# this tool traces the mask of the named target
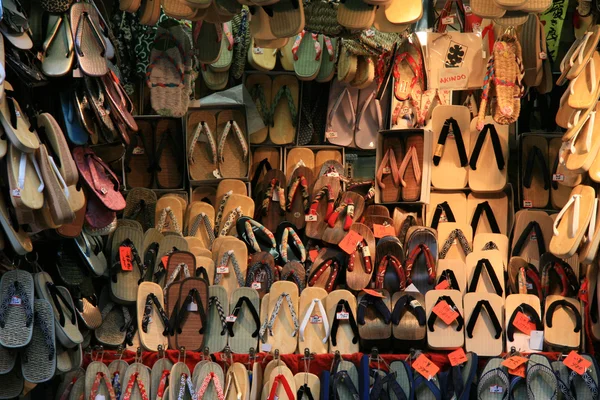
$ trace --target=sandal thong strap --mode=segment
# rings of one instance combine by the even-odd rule
[[[253,338],[259,337],[258,336],[260,328],[260,320],[259,315],[256,309],[249,298],[246,296],[241,296],[238,300],[232,311],[232,315],[237,318],[233,321],[227,321],[226,326],[228,332],[230,337],[234,337],[233,327],[238,317],[243,305],[245,304],[250,312],[254,320],[256,327],[255,331],[251,334]]]
[[[207,143],[211,152],[212,156],[212,162],[215,166],[217,163],[217,149],[216,142],[214,136],[211,131],[209,125],[203,121],[198,124],[196,128],[189,148],[188,154],[188,158],[193,164],[195,161],[193,157],[194,149],[202,133],[206,133],[205,134],[207,138]]]
[[[297,124],[297,109],[290,89],[287,85],[283,85],[278,91],[275,96],[271,105],[270,115],[272,116],[270,121],[272,128],[274,125],[274,118],[275,110],[283,95],[285,95],[290,113],[292,122],[292,126],[295,128]]]
[[[336,257],[332,257],[323,261],[320,265],[314,266],[313,272],[312,272],[308,282],[308,285],[312,287],[328,269],[330,269],[329,276],[327,279],[325,286],[325,290],[329,293],[333,290],[336,284],[340,268],[340,264]]]
[[[148,333],[148,326],[151,321],[151,316],[153,309],[153,303],[156,308],[163,323],[163,336],[167,336],[169,332],[170,323],[168,318],[160,302],[154,293],[149,293],[146,299],[142,321],[142,328],[143,332]]]
[[[350,114],[352,119],[348,130],[352,131],[356,125],[355,114],[356,114],[355,109],[354,103],[352,102],[352,98],[348,87],[345,87],[340,93],[333,105],[332,109],[330,111],[327,121],[327,126],[326,130],[329,131],[331,130],[334,117],[337,111],[340,106],[343,99],[347,96],[351,114]]]
[[[535,324],[535,329],[542,331],[543,329],[543,325],[539,315],[535,309],[530,305],[526,303],[522,303],[516,308],[509,319],[507,331],[507,338],[510,342],[514,342],[514,338],[515,328],[513,323],[516,318],[517,314],[520,312],[526,315],[529,319],[529,320]]]
[[[224,395],[222,386],[220,381],[217,375],[213,372],[209,372],[204,379],[200,387],[197,392],[197,396],[199,399],[203,398],[210,383],[212,382],[216,390],[217,400],[224,400]]]
[[[286,293],[281,293],[278,298],[274,308],[268,320],[264,322],[259,331],[259,335],[262,339],[265,344],[266,342],[266,338],[265,334],[268,329],[269,335],[273,337],[273,326],[279,313],[280,309],[284,299],[286,300],[292,319],[294,327],[294,331],[293,331],[291,336],[295,338],[299,329],[299,325],[297,316],[295,308],[292,303],[291,296]]]
[[[422,243],[421,243],[415,247],[409,255],[408,259],[406,261],[405,266],[407,281],[407,285],[410,285],[412,282],[411,276],[413,267],[419,255],[423,254],[425,261],[429,278],[429,284],[433,284],[435,280],[436,274],[436,263],[430,250],[428,246]]]
[[[227,330],[227,325],[225,313],[222,305],[220,302],[219,298],[216,296],[211,296],[209,299],[208,306],[209,310],[214,305],[217,310],[217,311],[219,318],[222,327],[221,336],[225,335],[225,334]]]
[[[303,263],[306,261],[306,250],[304,245],[294,228],[290,227],[286,227],[283,231],[280,247],[280,254],[282,259],[286,264],[288,261],[288,247],[292,247],[288,245],[289,237],[291,236],[293,240],[293,244],[299,252],[300,256],[300,262]]]
[[[399,298],[394,306],[391,316],[391,320],[393,325],[399,325],[403,315],[403,311],[407,310],[412,312],[418,320],[419,326],[422,327],[426,325],[426,314],[425,310],[423,306],[417,299],[407,293]]]
[[[439,203],[436,207],[431,224],[431,228],[437,230],[439,222],[444,222],[440,220],[442,216],[442,212],[445,214],[446,220],[445,222],[456,222],[456,220],[452,210],[448,202],[444,201],[445,202]]]
[[[471,222],[471,226],[474,234],[476,233],[479,223],[481,217],[484,211],[491,229],[493,233],[497,234],[501,233],[500,229],[492,209],[487,200],[478,204],[473,215]]]
[[[215,237],[214,233],[214,229],[206,213],[202,212],[202,213],[198,214],[195,219],[189,232],[189,236],[195,236],[200,226],[200,223],[203,223],[207,233],[209,242],[209,249],[212,248],[212,244],[214,243]]]
[[[318,306],[320,312],[325,333],[322,343],[327,343],[329,336],[330,332],[328,320],[326,312],[323,303],[320,299],[313,299],[308,307],[301,324],[299,328],[300,341],[304,343],[304,334],[306,327],[311,319],[314,308]]]
[[[147,395],[146,389],[143,383],[139,377],[139,373],[135,371],[131,376],[127,385],[123,398],[123,400],[130,400],[131,396],[134,385],[137,383],[142,400],[148,400],[149,398],[148,393]]]
[[[219,142],[218,149],[219,161],[224,164],[225,158],[224,149],[227,138],[232,129],[242,149],[243,153],[243,160],[245,161],[248,156],[248,145],[244,136],[238,124],[235,120],[229,120],[226,124],[220,139]]]
[[[439,253],[439,259],[445,259],[448,252],[454,243],[457,238],[458,242],[463,250],[465,257],[473,251],[466,237],[461,229],[454,229],[449,235],[444,243],[442,248]]]
[[[478,261],[476,266],[471,280],[466,293],[471,293],[476,291],[483,269],[485,267],[489,278],[492,284],[497,295],[502,296],[503,294],[503,289],[500,282],[498,277],[490,261],[485,258],[483,258]]]
[[[473,339],[473,331],[474,329],[482,309],[485,309],[492,324],[496,332],[494,337],[497,339],[502,335],[502,327],[498,318],[494,310],[488,300],[479,300],[473,310],[466,327],[466,331],[469,338]]]
[[[348,314],[348,318],[347,320],[350,325],[353,335],[352,343],[354,344],[358,343],[359,333],[357,324],[354,315],[350,306],[347,300],[341,299],[336,306],[333,322],[332,322],[330,335],[331,339],[331,343],[333,346],[337,346],[337,331],[339,327],[340,321],[346,321],[339,318],[340,313],[344,313],[344,312]]]
[[[93,382],[90,394],[90,399],[95,399],[98,393],[99,388],[102,381],[104,382],[106,387],[108,391],[109,397],[110,400],[116,400],[116,396],[114,390],[110,381],[109,377],[102,372],[98,372]]]
[[[384,302],[382,298],[370,295],[371,294],[366,294],[361,300],[358,305],[357,312],[357,323],[360,325],[365,325],[365,319],[366,309],[370,306],[374,306],[377,312],[383,317],[383,321],[386,325],[390,323],[391,319],[391,313],[388,307]]]
[[[398,290],[401,291],[405,290],[406,286],[406,273],[399,259],[393,255],[387,254],[381,260],[378,266],[376,275],[375,284],[375,289],[384,289],[384,284],[385,274],[389,266],[391,265],[398,278],[399,282]]]
[[[450,296],[444,296],[439,297],[435,304],[436,305],[441,302],[445,300],[449,307],[459,314],[455,321],[457,322],[457,326],[456,331],[461,331],[464,325],[464,320],[457,308],[456,305]],[[437,319],[437,315],[432,312],[429,317],[427,322],[428,328],[430,332],[434,332],[434,326]]]
[[[244,287],[245,281],[238,262],[233,250],[229,250],[223,254],[219,267],[227,267],[231,261],[236,277],[239,287]],[[214,279],[214,284],[216,285],[220,284],[224,274],[217,273]]]
[[[468,163],[468,160],[465,147],[463,136],[457,121],[451,117],[445,121],[439,137],[436,149],[434,153],[433,162],[435,166],[438,166],[444,153],[444,149],[448,135],[451,128],[454,135],[460,161],[461,167],[465,167]]]
[[[291,212],[293,207],[293,203],[299,191],[301,193],[304,213],[308,213],[310,206],[309,200],[310,196],[308,190],[308,182],[304,175],[300,174],[292,180],[288,189],[288,193],[286,209],[289,212]]]

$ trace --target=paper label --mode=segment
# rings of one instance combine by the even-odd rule
[[[450,284],[449,284],[448,280],[444,280],[439,283],[439,284],[435,286],[435,290],[445,290],[449,288],[450,288]]]
[[[229,272],[229,267],[227,266],[221,266],[217,267],[217,273],[220,274],[228,274]]]
[[[22,301],[20,297],[16,296],[12,296],[12,297],[9,304],[11,305],[18,306],[22,304]]]
[[[467,67],[461,67],[445,68],[439,69],[438,83],[440,89],[464,89],[468,87],[468,79],[469,71]]]
[[[305,221],[308,222],[314,222],[318,221],[318,218],[316,214],[308,213],[310,214],[305,215]]]
[[[254,50],[254,54],[258,54],[259,55],[263,54],[263,49],[259,47],[254,47],[253,52]]]
[[[413,368],[424,377],[428,380],[430,380],[439,372],[440,368],[423,354],[421,354],[412,364]]]
[[[396,236],[395,229],[392,225],[373,224],[373,231],[375,238],[381,238],[387,236]]]
[[[313,324],[321,324],[323,321],[322,317],[319,315],[312,315],[310,318],[310,323]],[[340,314],[342,313],[338,313],[338,315]],[[342,318],[337,318],[340,319]]]
[[[556,173],[557,174],[553,174],[552,177],[553,181],[559,182],[563,182],[564,180],[564,174],[560,174]]]
[[[532,208],[533,206],[532,201],[528,200],[524,200],[523,203],[523,207],[526,208]]]
[[[455,19],[454,15],[453,15],[442,18],[442,23],[445,25],[451,25],[455,23]]]
[[[228,315],[230,316],[226,316],[225,320],[226,322],[230,322],[232,323],[236,321],[237,319],[238,318],[234,315]]]
[[[389,174],[391,173],[391,169],[388,165],[388,167],[384,167],[383,170],[383,174]]]
[[[83,76],[81,70],[79,68],[75,68],[74,70],[73,68],[73,78],[82,78]],[[98,400],[97,398],[96,400]]]
[[[326,131],[325,134],[325,136],[327,139],[336,138],[338,137],[338,133],[335,131]]]
[[[96,395],[94,400],[105,400],[105,396],[100,394]]]
[[[337,313],[336,314],[336,318],[339,320],[349,320],[349,313],[347,312],[339,312]]]
[[[412,283],[404,290],[407,292],[409,292],[420,293],[420,292],[416,286]]]
[[[260,347],[262,352],[270,352],[272,348],[272,345],[268,343],[264,343],[260,345],[262,346]]]
[[[460,314],[453,309],[445,300],[443,300],[433,307],[432,311],[446,324],[449,325],[457,319]]]
[[[362,246],[362,254],[364,258],[369,257],[371,256],[370,251],[368,246],[364,246],[363,248]]]
[[[339,246],[343,251],[349,255],[353,254],[356,250],[358,243],[362,242],[363,238],[360,234],[355,231],[350,230],[344,238],[339,244]]]
[[[132,271],[133,269],[132,258],[132,250],[130,247],[126,246],[120,246],[119,249],[119,255],[120,263],[122,271]]]
[[[310,250],[309,251],[309,256],[312,262],[314,262],[318,256],[318,251],[314,249]]]
[[[216,170],[213,170],[213,176],[218,179],[222,179],[222,177],[219,170],[218,169],[214,169]]]
[[[521,365],[527,363],[528,359],[524,357],[518,356],[513,356],[504,360],[501,364],[502,365],[506,367],[510,370],[516,369],[517,368]]]
[[[528,335],[530,335],[532,330],[535,330],[535,324],[531,322],[530,318],[526,315],[520,311],[519,311],[516,316],[513,322],[513,325],[522,332]]]
[[[144,148],[140,146],[135,146],[132,152],[133,155],[141,155],[145,154],[145,150]]]
[[[529,346],[531,350],[543,351],[544,332],[542,331],[532,330],[530,334]]]
[[[532,232],[530,235],[530,241],[537,241],[537,234],[536,236],[535,232]]]
[[[196,312],[198,311],[198,307],[197,304],[193,301],[191,302],[190,302],[187,308],[187,311],[192,312]]]
[[[168,263],[169,255],[166,255],[161,258],[161,262],[162,264],[165,268],[166,270]]]
[[[444,148],[444,145],[442,144],[437,144],[434,152],[434,156],[441,157],[442,157]]]
[[[374,297],[384,298],[382,297],[384,297],[382,293],[375,291],[377,290],[369,289],[363,289],[363,292]]]
[[[503,388],[501,386],[495,385],[490,387],[490,393],[503,393]]]
[[[539,53],[539,58],[543,60],[546,60],[547,58],[547,53],[542,51],[542,52]]]
[[[365,31],[365,35],[368,37],[372,37],[375,36],[375,32],[372,28],[370,29],[369,29]]]
[[[273,190],[272,195],[272,201],[275,202],[279,202],[280,200],[280,198],[278,190]]]
[[[571,351],[567,357],[563,360],[563,364],[580,375],[583,375],[587,369],[591,367],[592,363],[584,358],[575,351]]]
[[[256,290],[260,290],[262,286],[261,287],[261,282],[256,282],[256,281],[251,283],[251,288]]]
[[[456,366],[464,363],[468,361],[468,360],[464,351],[462,348],[460,348],[448,354],[448,357],[450,362],[452,366]]]
[[[525,378],[526,376],[526,366],[527,365],[523,364],[518,367],[514,369],[510,369],[508,370],[509,374],[520,377]]]

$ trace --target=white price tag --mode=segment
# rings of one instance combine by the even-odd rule
[[[261,282],[252,282],[251,284],[251,288],[256,290],[260,290],[262,286],[261,287]]]
[[[190,302],[187,308],[187,311],[191,312],[195,312],[198,311],[198,307],[196,303],[192,301],[193,302]]]
[[[21,305],[22,303],[22,302],[21,298],[17,297],[18,296],[13,296],[11,299],[9,304],[12,305]]]
[[[275,202],[280,202],[280,198],[278,190],[273,190],[272,195],[272,201]]]
[[[449,16],[442,19],[442,23],[446,25],[450,25],[454,24],[455,20],[454,16],[452,15],[453,16]]]
[[[323,321],[322,317],[318,315],[312,315],[310,318],[310,323],[313,324],[321,324]]]
[[[333,138],[337,138],[338,137],[338,133],[335,131],[326,131],[325,135],[327,139]]]
[[[213,171],[213,175],[218,179],[222,179],[222,177],[218,169],[214,170]]]
[[[543,331],[542,331],[532,330],[530,334],[529,346],[531,350],[543,351],[544,333]]]
[[[364,246],[362,249],[362,253],[363,257],[369,257],[371,256],[370,251],[368,246]]]
[[[228,274],[229,272],[229,267],[225,266],[219,266],[221,267],[217,267],[217,273],[220,274]]]
[[[336,318],[339,320],[349,320],[349,313],[347,312],[339,312],[337,313],[336,314]]]
[[[317,215],[313,214],[308,214],[306,215],[305,216],[305,221],[308,222],[314,222],[318,221],[318,219]]]
[[[543,60],[546,60],[547,58],[547,53],[542,51],[542,52],[539,53],[539,58]]]
[[[528,200],[524,200],[523,203],[523,207],[526,208],[532,208],[533,206],[532,201]]]
[[[383,174],[389,174],[391,173],[391,169],[388,165],[388,167],[384,167],[383,170]]]
[[[226,322],[230,322],[232,323],[236,321],[237,319],[238,318],[234,315],[230,315],[225,318]]]
[[[135,146],[132,152],[133,155],[141,155],[145,154],[145,152],[144,148],[140,146]]]
[[[260,47],[254,47],[254,54],[259,54],[257,55],[263,54],[263,49]]]
[[[95,396],[95,400],[105,400],[105,396],[100,394],[99,394]]]
[[[262,352],[270,352],[272,348],[272,345],[268,343],[264,343],[260,345],[262,346],[260,347]]]
[[[490,393],[503,393],[503,388],[501,386],[495,385],[490,387]]]
[[[563,182],[564,180],[564,175],[562,174],[553,174],[552,177],[553,181],[559,182]]]
[[[19,188],[14,188],[12,192],[12,196],[15,197],[20,198],[21,196],[21,192]]]

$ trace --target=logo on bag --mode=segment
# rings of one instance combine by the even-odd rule
[[[452,41],[450,41],[446,56],[445,65],[448,68],[453,68],[461,66],[465,58],[468,48],[459,43]]]

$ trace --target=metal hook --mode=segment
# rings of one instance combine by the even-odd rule
[[[158,353],[158,358],[160,359],[165,358],[165,353],[164,349],[162,345],[158,345],[158,349],[157,347]]]
[[[116,354],[118,356],[118,360],[121,360],[123,356],[124,350],[124,348],[122,344],[117,347]]]

